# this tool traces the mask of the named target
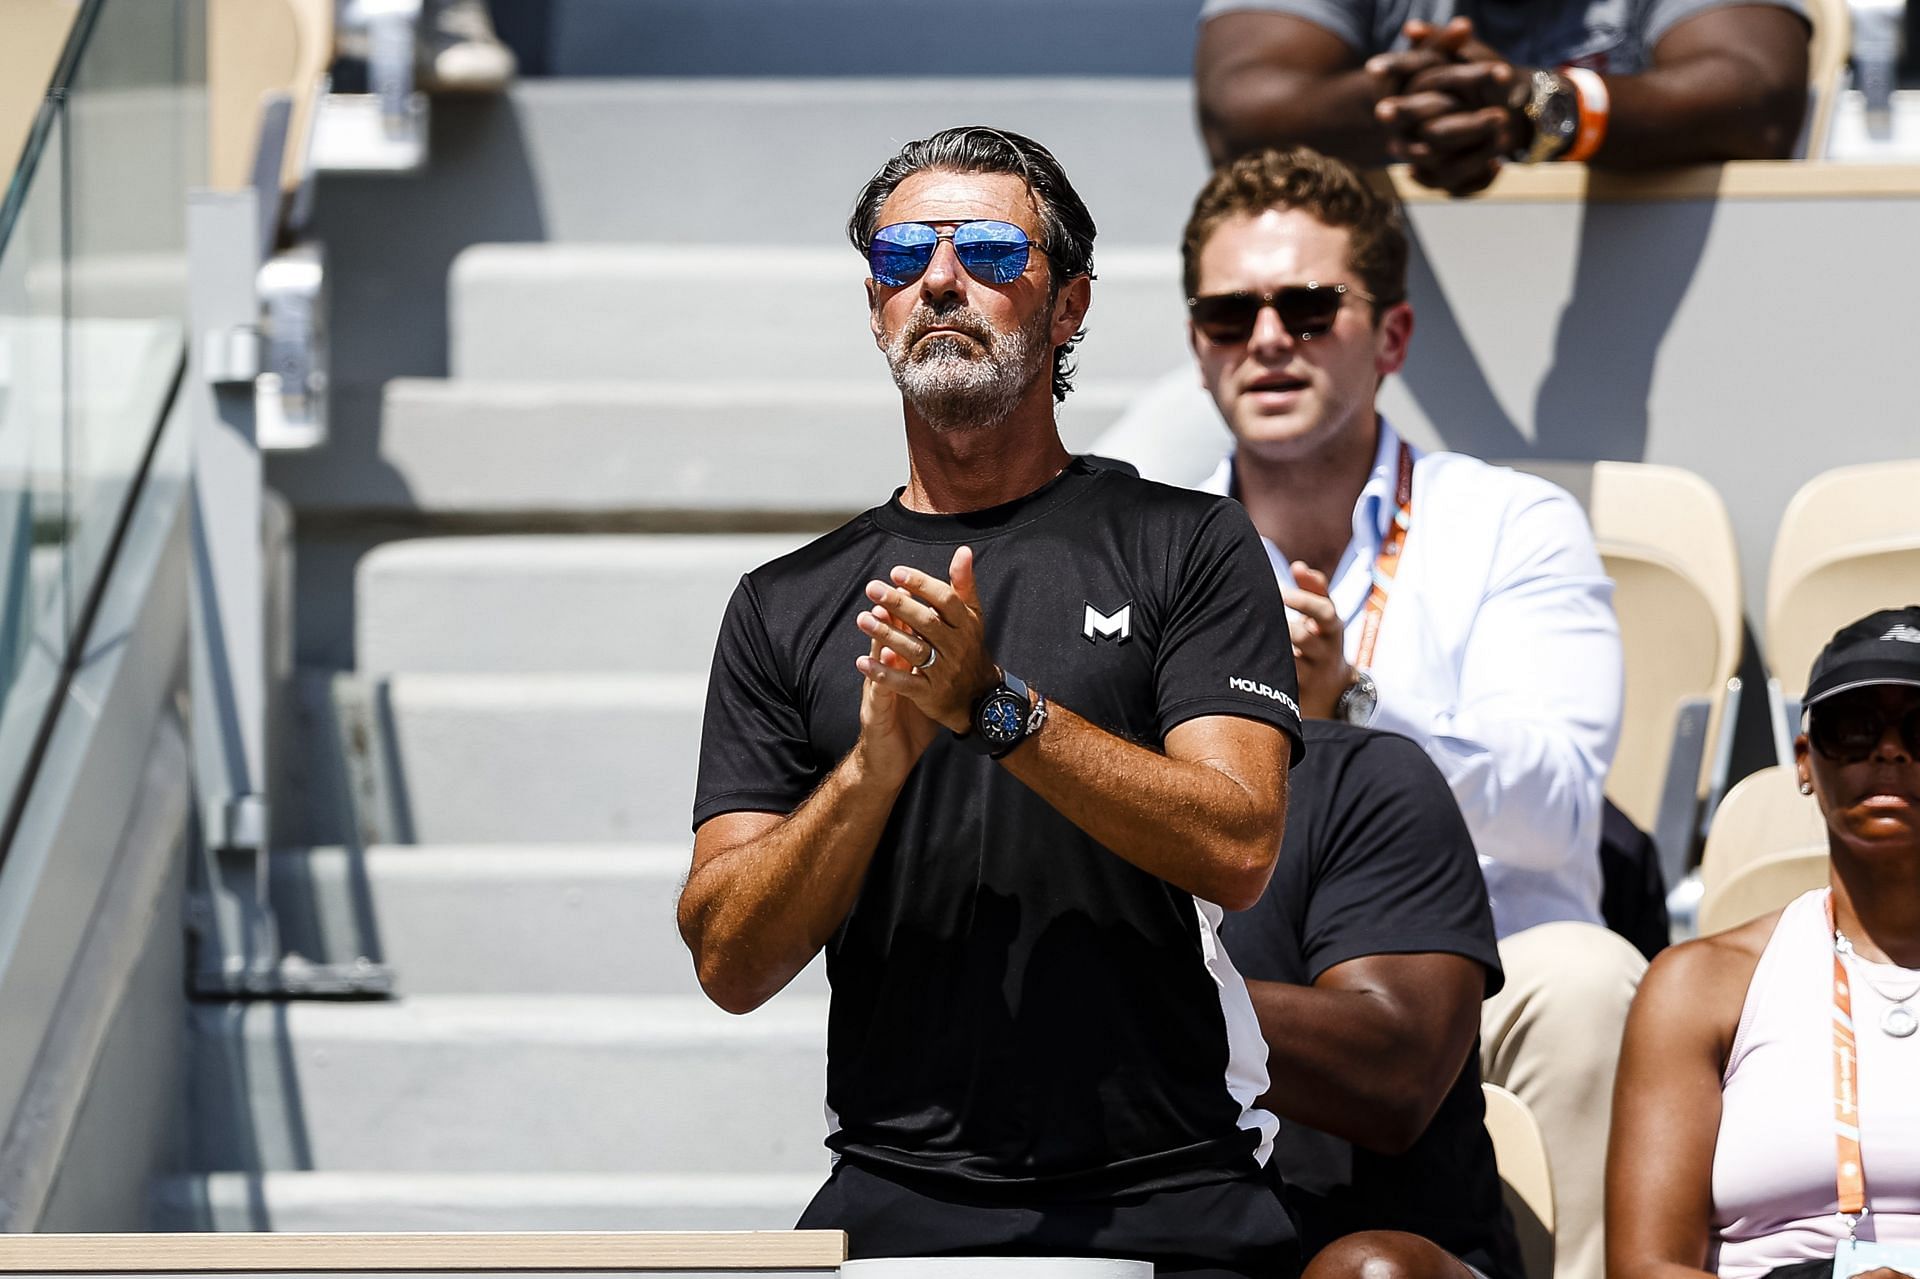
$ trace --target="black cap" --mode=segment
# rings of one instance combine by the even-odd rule
[[[1891,683],[1920,687],[1920,604],[1875,612],[1840,629],[1815,659],[1802,705],[1808,707],[1830,696],[1862,686]]]

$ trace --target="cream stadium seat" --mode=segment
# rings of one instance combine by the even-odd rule
[[[1825,847],[1824,823],[1813,799],[1799,793],[1796,775],[1791,765],[1775,765],[1758,771],[1741,780],[1727,794],[1717,810],[1705,846],[1700,869],[1703,889],[1709,892],[1744,866],[1785,852]]]
[[[1776,853],[1741,865],[1702,895],[1698,918],[1700,935],[1704,936],[1723,931],[1783,907],[1804,892],[1828,884],[1828,855],[1824,841],[1817,846]]]
[[[1507,1206],[1513,1218],[1528,1279],[1552,1279],[1554,1256],[1555,1202],[1544,1139],[1534,1116],[1520,1097],[1497,1085],[1483,1083],[1486,1127],[1493,1144]]]
[[[1604,563],[1616,585],[1614,601],[1624,644],[1626,681],[1622,734],[1607,785],[1608,796],[1636,823],[1653,834],[1669,885],[1677,884],[1688,868],[1701,801],[1723,786],[1732,727],[1727,721],[1743,639],[1740,576],[1733,529],[1721,497],[1704,479],[1684,469],[1654,464],[1603,461],[1515,463],[1562,486],[1582,500]]]
[[[1825,159],[1837,99],[1847,83],[1847,73],[1852,41],[1852,24],[1848,0],[1808,0],[1807,13],[1813,28],[1809,51],[1809,105],[1802,159],[1815,160]]]
[[[1791,761],[1790,741],[1798,729],[1799,702],[1813,658],[1840,627],[1875,610],[1920,602],[1920,512],[1915,509],[1915,494],[1920,492],[1920,459],[1837,468],[1814,477],[1798,491],[1788,505],[1776,536],[1767,585],[1765,645],[1776,749],[1781,763]]]

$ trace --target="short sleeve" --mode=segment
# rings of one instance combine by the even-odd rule
[[[1641,37],[1649,64],[1654,46],[1678,24],[1713,9],[1736,4],[1751,4],[1756,0],[1652,0],[1648,5]],[[1804,0],[1759,0],[1763,4],[1788,10],[1810,21]]]
[[[1244,11],[1260,11],[1284,14],[1314,23],[1335,36],[1362,57],[1378,52],[1372,33],[1374,4],[1369,0],[1205,0],[1201,14],[1203,21],[1227,12]]]
[[[707,691],[693,818],[695,828],[713,816],[732,811],[791,812],[818,784],[825,772],[808,740],[797,690],[783,672],[749,578],[742,580],[731,598],[721,626]]]
[[[1487,893],[1470,835],[1444,777],[1417,744],[1399,735],[1368,731],[1330,792],[1318,827],[1327,847],[1315,851],[1316,872],[1302,926],[1302,949],[1309,982],[1340,963],[1372,954],[1456,953],[1480,962],[1488,971],[1488,995],[1498,990],[1503,981]]]
[[[1189,718],[1220,714],[1256,719],[1279,727],[1292,741],[1291,760],[1296,764],[1304,757],[1294,664],[1285,610],[1271,565],[1249,518],[1237,502],[1222,497],[1203,516],[1185,556],[1170,556],[1167,606],[1155,660],[1155,687],[1161,737]]]

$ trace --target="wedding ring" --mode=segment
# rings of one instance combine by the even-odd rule
[[[929,643],[928,647],[929,651],[925,661],[917,665],[915,669],[923,672],[933,667],[938,657],[938,650]]]

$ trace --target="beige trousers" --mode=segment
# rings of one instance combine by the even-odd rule
[[[1481,1049],[1483,1079],[1513,1091],[1529,1106],[1544,1134],[1555,1199],[1555,1279],[1604,1279],[1604,1169],[1616,1067],[1627,1011],[1647,962],[1633,946],[1601,925],[1558,921],[1512,934],[1498,945],[1506,980],[1503,990],[1483,1005]]]

